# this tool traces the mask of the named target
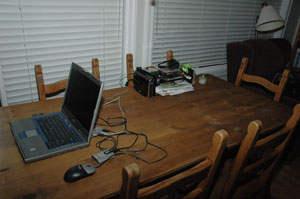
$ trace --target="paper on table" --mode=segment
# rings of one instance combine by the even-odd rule
[[[193,86],[189,82],[183,81],[177,81],[173,83],[163,83],[156,87],[156,93],[157,93],[163,96],[168,95],[175,95],[187,92],[192,91],[194,90]]]

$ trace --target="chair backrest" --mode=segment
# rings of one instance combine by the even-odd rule
[[[226,145],[228,134],[225,130],[220,130],[215,133],[213,137],[213,141],[212,146],[205,160],[199,163],[195,166],[187,170],[165,180],[145,188],[139,189],[138,188],[140,176],[140,170],[137,164],[133,163],[123,168],[122,175],[123,182],[120,194],[121,199],[150,198],[158,198],[162,196],[167,195],[171,192],[180,188],[186,185],[189,185],[194,182],[199,182],[201,183],[186,196],[192,198],[197,198],[201,195],[201,198],[207,198],[212,182],[214,176],[220,161],[223,152]]]
[[[133,63],[133,56],[132,54],[128,54],[127,53],[126,58],[127,73],[128,85],[129,87],[133,87],[134,84],[133,83],[134,76],[133,72],[134,74]]]
[[[167,60],[173,59],[173,52],[174,51],[171,50],[167,51]]]
[[[245,73],[248,63],[248,58],[244,57],[243,56],[242,60],[237,77],[236,78],[235,84],[239,87],[242,83],[242,81],[259,84],[275,94],[274,99],[276,101],[280,101],[281,98],[283,94],[284,89],[285,89],[290,71],[286,69],[284,71],[280,82],[279,85],[277,85],[271,82],[270,81],[259,76],[249,75]]]
[[[67,79],[61,80],[57,82],[45,85],[44,82],[42,67],[42,66],[38,64],[39,65],[35,65],[35,75],[36,79],[37,87],[39,98],[40,101],[46,101],[48,95],[54,96],[64,91],[66,87],[67,83]],[[99,79],[100,79],[99,66],[99,62],[96,58],[92,60],[92,73]]]
[[[92,73],[96,78],[100,79],[99,64],[99,60],[97,58],[93,58],[95,59],[92,59]]]
[[[67,80],[65,79],[51,84],[45,85],[44,83],[42,67],[41,65],[35,65],[35,73],[37,85],[37,88],[40,102],[41,101],[46,101],[46,95],[55,95],[65,90],[67,84]]]
[[[258,120],[253,121],[249,124],[248,128],[248,132],[241,145],[238,152],[236,157],[229,177],[227,181],[224,189],[221,197],[225,199],[232,198],[240,186],[240,185],[244,185],[254,180],[255,180],[255,189],[251,191],[255,194],[261,194],[266,197],[269,193],[269,186],[271,182],[272,178],[272,172],[282,153],[297,124],[299,120],[300,114],[300,103],[294,107],[293,114],[283,128],[267,136],[261,135],[260,134],[262,127],[262,123]]]

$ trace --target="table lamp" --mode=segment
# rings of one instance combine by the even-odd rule
[[[273,6],[269,5],[268,4],[264,2],[259,16],[257,21],[256,28],[256,38],[258,38],[258,32],[267,32],[277,30],[283,27],[284,25],[284,21],[280,15],[278,13]]]

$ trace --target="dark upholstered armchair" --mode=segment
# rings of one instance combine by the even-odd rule
[[[290,58],[291,50],[291,45],[288,40],[279,38],[277,39],[254,39],[248,40],[241,42],[233,42],[227,44],[227,81],[234,83],[240,66],[242,57],[248,57],[249,61],[246,73],[252,75],[257,75],[267,79],[270,81],[273,81],[273,79],[277,73],[282,73],[286,67]]]

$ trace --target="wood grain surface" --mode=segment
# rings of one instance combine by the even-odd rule
[[[129,156],[116,156],[97,169],[96,173],[91,176],[70,184],[63,181],[64,173],[72,166],[85,163],[94,163],[90,156],[100,150],[94,145],[102,138],[92,138],[90,146],[85,148],[50,158],[29,164],[25,164],[14,141],[8,122],[12,120],[29,117],[35,113],[48,113],[60,110],[62,99],[57,99],[18,105],[0,108],[0,120],[1,124],[0,143],[0,187],[1,197],[6,198],[99,198],[117,195],[121,187],[122,168],[130,163],[135,162],[140,168],[142,172],[140,180],[142,184],[155,180],[198,162],[204,159],[211,146],[212,135],[221,128],[227,130],[229,135],[226,147],[232,148],[237,147],[247,132],[247,125],[254,120],[261,120],[263,124],[262,132],[266,132],[284,125],[292,113],[291,109],[287,106],[279,103],[241,87],[236,86],[211,75],[207,75],[208,79],[205,85],[195,84],[195,91],[175,96],[156,96],[149,99],[142,96],[132,88],[126,93],[121,96],[121,104],[128,121],[127,126],[129,130],[146,134],[151,142],[160,146],[168,151],[168,157],[161,161],[153,164],[148,164]],[[116,102],[102,107],[99,113],[102,118],[108,118],[122,115]],[[162,152],[156,148],[149,146],[145,152],[141,152],[136,155],[152,161],[164,156]],[[127,89],[125,88],[104,91],[104,97],[108,97]],[[120,146],[126,146],[133,138],[129,136],[123,136],[120,141]],[[137,148],[142,146],[145,140],[138,140]],[[113,130],[122,130],[122,127],[118,127]]]

